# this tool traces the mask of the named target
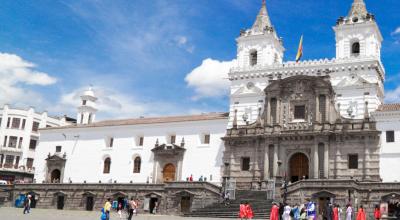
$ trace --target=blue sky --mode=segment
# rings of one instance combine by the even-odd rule
[[[18,107],[34,106],[39,110],[47,110],[52,114],[60,115],[67,114],[74,116],[79,93],[91,84],[101,98],[99,118],[122,117],[136,117],[142,115],[157,115],[186,114],[215,111],[228,111],[228,88],[216,71],[224,71],[223,67],[236,56],[235,40],[241,28],[249,28],[254,21],[262,0],[112,0],[63,1],[47,0],[24,1],[4,0],[0,2],[0,65],[5,63],[6,67],[0,68],[1,83],[0,90],[0,104],[8,103]],[[304,34],[304,59],[333,58],[335,51],[334,33],[332,27],[338,17],[347,15],[353,0],[267,0],[268,11],[279,36],[283,37],[286,50],[285,60],[294,60],[300,35]],[[369,11],[375,15],[384,38],[382,50],[382,59],[386,69],[386,90],[391,102],[400,101],[400,65],[400,21],[398,13],[400,1],[394,0],[365,0]],[[203,72],[212,76],[200,80],[186,78],[193,71]]]

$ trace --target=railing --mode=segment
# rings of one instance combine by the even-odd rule
[[[14,172],[25,173],[29,173],[33,174],[35,171],[35,167],[31,167],[25,168],[25,166],[20,166],[13,164],[0,164],[0,171],[7,171]]]
[[[0,152],[16,153],[22,153],[22,149],[20,148],[14,147],[16,148],[12,147],[0,146]]]

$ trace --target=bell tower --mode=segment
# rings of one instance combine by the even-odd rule
[[[91,86],[88,90],[84,91],[84,93],[80,96],[81,100],[81,104],[78,108],[77,120],[77,124],[90,124],[95,121],[95,114],[97,111],[96,104],[97,98],[94,93],[92,88]]]
[[[247,30],[241,30],[240,36],[237,39],[237,62],[239,68],[253,67],[260,66],[266,66],[275,64],[279,64],[283,62],[283,58],[284,48],[281,40],[278,36],[274,28],[271,23],[268,13],[265,0],[263,0],[261,8],[252,27]]]
[[[380,30],[375,20],[375,16],[368,12],[364,0],[354,0],[349,13],[346,17],[340,17],[337,21],[336,25],[334,29],[336,36],[336,59],[355,58],[364,58],[368,57],[380,60],[381,52],[381,44],[383,40]]]

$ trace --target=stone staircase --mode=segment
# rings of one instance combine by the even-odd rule
[[[256,191],[242,190],[240,191],[236,191],[236,200],[231,201],[230,205],[226,206],[222,203],[217,203],[207,207],[200,209],[194,210],[190,213],[184,214],[185,217],[198,217],[221,218],[238,218],[239,206],[241,201],[246,201],[252,206],[254,214],[254,219],[269,219],[269,215],[272,204],[272,200],[267,200],[267,192],[263,191]]]

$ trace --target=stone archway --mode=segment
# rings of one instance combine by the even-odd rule
[[[61,175],[61,171],[58,169],[54,169],[51,173],[51,179],[50,177],[51,183],[59,183],[60,181]]]
[[[169,163],[165,165],[163,171],[163,180],[164,182],[168,182],[175,181],[176,170],[175,166],[171,163]]]
[[[302,153],[296,153],[292,155],[289,161],[289,180],[292,182],[296,182],[304,178],[307,179],[309,178],[309,161],[306,155]]]

